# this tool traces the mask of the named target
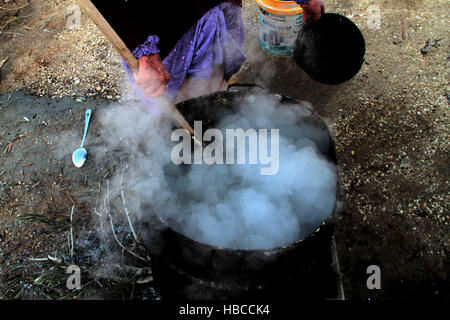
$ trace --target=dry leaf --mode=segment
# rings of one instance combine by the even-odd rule
[[[63,261],[62,260],[56,257],[54,257],[49,255],[47,256],[48,260],[49,260],[55,263],[59,264]]]
[[[0,61],[0,69],[4,64],[4,62],[5,64],[8,59],[8,57],[4,59],[5,60]]]
[[[136,282],[138,284],[144,284],[148,283],[153,282],[153,277],[151,276],[146,276],[148,277],[143,277],[139,278]]]

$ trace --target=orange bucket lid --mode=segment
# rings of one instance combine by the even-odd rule
[[[274,14],[281,15],[297,15],[303,12],[303,9],[294,1],[267,0],[256,0],[257,4],[266,11]]]

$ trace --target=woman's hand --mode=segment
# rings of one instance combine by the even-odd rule
[[[159,54],[154,54],[149,56],[144,56],[139,59],[139,72],[136,74],[134,74],[136,83],[144,92],[148,97],[153,98],[161,95],[165,92],[166,86],[170,78],[170,74],[169,73],[164,66],[162,62]]]
[[[311,1],[307,4],[303,5],[300,6],[303,8],[303,22],[305,22],[311,18],[314,20],[316,20],[320,19],[321,15],[321,14],[325,12],[325,8],[324,1],[322,0],[309,0]]]

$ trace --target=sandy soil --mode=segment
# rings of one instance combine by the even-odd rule
[[[449,241],[448,166],[449,142],[448,119],[450,87],[448,81],[450,57],[448,21],[450,6],[446,0],[425,1],[419,0],[383,1],[378,4],[381,10],[381,30],[369,30],[366,24],[369,1],[329,0],[326,11],[345,14],[359,25],[366,39],[367,50],[366,61],[360,73],[353,80],[338,86],[322,85],[308,78],[292,59],[270,57],[259,48],[257,10],[253,1],[245,1],[244,14],[247,35],[245,50],[248,59],[234,81],[259,83],[274,92],[309,101],[328,124],[336,142],[345,195],[345,209],[337,224],[336,239],[347,299],[363,299],[448,298]],[[81,138],[84,110],[88,107],[101,111],[111,101],[124,99],[128,95],[120,58],[88,18],[83,13],[80,30],[68,30],[65,26],[64,12],[71,1],[33,1],[17,0],[0,2],[0,62],[7,58],[0,70],[0,298],[70,298],[74,295],[65,289],[61,274],[70,260],[67,241],[71,209],[75,207],[78,222],[74,225],[79,262],[91,266],[104,262],[95,260],[96,243],[90,234],[98,226],[90,219],[95,203],[98,183],[105,181],[114,170],[118,160],[113,156],[99,164],[94,157],[81,172],[71,165],[70,153]],[[153,296],[149,286],[122,286],[116,281],[99,280],[91,283],[77,297],[110,297],[103,288],[109,286],[119,288],[113,296],[127,299]],[[381,267],[383,289],[372,291],[366,288],[366,268],[373,263]],[[91,146],[101,146],[101,134],[94,117],[91,134]],[[440,39],[426,56],[420,52],[429,38]],[[34,261],[29,258],[45,258],[49,255],[63,261]],[[62,147],[60,141],[74,141]],[[24,6],[21,10],[4,10]]]

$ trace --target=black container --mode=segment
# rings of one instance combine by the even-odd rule
[[[310,20],[303,25],[298,35],[294,50],[294,58],[298,65],[313,79],[323,83],[335,85],[348,81],[356,75],[361,68],[365,58],[365,43],[363,35],[357,26],[349,19],[344,16],[334,13],[325,13],[319,20],[315,21]]]
[[[152,210],[150,204],[144,209],[154,217],[152,225],[144,225],[143,237],[149,250],[152,254],[152,265],[155,281],[161,291],[163,298],[212,299],[247,298],[251,297],[284,299],[295,298],[332,298],[338,296],[335,285],[336,277],[330,269],[331,262],[330,247],[336,213],[335,209],[318,229],[306,238],[284,247],[263,250],[226,249],[198,242],[188,238],[164,224]],[[200,119],[207,122],[210,127],[225,113],[231,111],[232,107],[249,98],[249,92],[220,92],[186,101],[176,105],[190,123]],[[283,105],[295,108],[306,114],[305,122],[317,126],[323,134],[317,137],[323,145],[325,139],[327,148],[321,151],[333,162],[337,163],[334,143],[324,122],[313,112],[297,101],[280,95],[269,94],[267,97],[278,100],[281,113]]]

